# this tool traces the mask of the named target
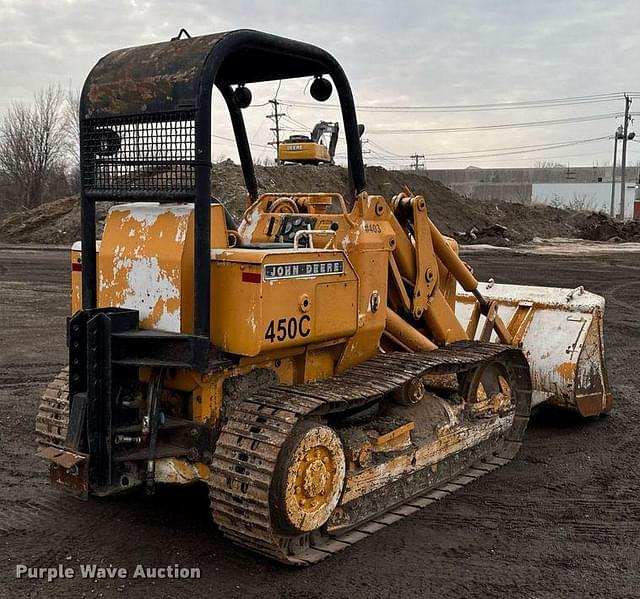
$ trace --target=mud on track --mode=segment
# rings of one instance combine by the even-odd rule
[[[60,495],[47,486],[45,468],[34,456],[33,422],[40,392],[65,362],[64,321],[68,308],[68,273],[66,252],[0,250],[0,569],[0,596],[63,597],[124,597],[150,593],[155,597],[191,596],[226,597],[637,597],[640,593],[640,461],[639,457],[640,395],[638,388],[640,357],[640,253],[628,253],[564,256],[523,254],[477,250],[465,256],[480,277],[508,283],[584,286],[607,297],[606,332],[609,372],[617,405],[609,418],[586,422],[556,413],[541,413],[533,419],[520,454],[511,464],[314,567],[303,570],[289,569],[238,549],[222,538],[209,519],[206,492],[202,489],[163,489],[150,499],[141,494],[80,503]],[[128,567],[178,565],[202,568],[200,580],[61,580],[53,582],[14,579],[16,562],[37,566],[93,564]]]

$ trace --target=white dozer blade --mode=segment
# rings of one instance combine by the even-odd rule
[[[530,365],[533,387],[532,400],[533,406],[545,402],[578,411],[584,417],[610,412],[612,402],[604,360],[603,329],[604,298],[579,287],[575,289],[498,284],[490,283],[479,283],[478,289],[487,301],[496,301],[498,308],[497,312],[514,337],[514,343],[520,343]],[[474,296],[459,287],[457,291],[456,315],[466,328],[469,324],[476,302]],[[478,340],[483,330],[485,317],[481,315],[473,337]],[[494,332],[490,340],[497,340]]]

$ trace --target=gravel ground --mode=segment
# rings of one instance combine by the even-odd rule
[[[150,499],[141,494],[82,503],[60,495],[47,486],[45,467],[34,456],[33,422],[40,393],[65,362],[64,321],[69,305],[67,253],[0,248],[0,571],[0,597],[124,597],[128,596],[287,597],[637,597],[640,593],[640,517],[638,439],[640,407],[636,368],[640,360],[640,270],[636,252],[559,255],[477,250],[465,256],[480,277],[505,282],[573,287],[581,284],[607,298],[606,327],[607,359],[616,405],[611,417],[587,421],[554,412],[542,412],[532,419],[522,451],[511,464],[462,489],[459,493],[389,527],[339,555],[304,570],[290,569],[240,550],[222,538],[209,519],[206,491],[199,488],[163,489]],[[126,567],[132,575],[136,564],[159,567],[174,564],[202,568],[200,580],[68,579],[49,582],[15,578],[16,565],[53,566],[76,567],[89,563]]]

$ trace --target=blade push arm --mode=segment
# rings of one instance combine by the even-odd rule
[[[405,323],[410,327],[423,330],[425,338],[432,339],[439,345],[467,339],[475,335],[475,330],[465,330],[455,315],[455,304],[445,296],[447,284],[446,278],[451,277],[476,298],[478,306],[478,315],[483,314],[487,319],[489,335],[494,329],[503,343],[512,343],[512,335],[489,302],[484,299],[478,290],[478,282],[469,269],[429,218],[426,209],[426,203],[423,197],[400,194],[392,200],[392,224],[396,237],[396,244],[390,260],[390,305],[397,312],[405,312],[414,323]],[[398,322],[394,320],[397,329]]]

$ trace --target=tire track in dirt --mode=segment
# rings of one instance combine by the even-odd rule
[[[336,557],[304,571],[291,571],[229,545],[209,521],[207,496],[196,488],[161,490],[151,499],[139,494],[84,503],[57,494],[47,486],[45,468],[34,456],[33,420],[48,371],[53,379],[65,359],[64,321],[69,298],[63,283],[42,302],[31,290],[66,277],[67,255],[55,263],[39,260],[39,254],[11,253],[12,268],[2,278],[32,282],[24,286],[0,285],[0,324],[13,330],[0,345],[0,436],[3,446],[0,461],[0,567],[3,576],[19,560],[35,565],[97,563],[134,567],[136,563],[153,566],[175,563],[202,567],[202,579],[185,581],[131,581],[117,582],[68,580],[49,584],[15,580],[13,573],[3,578],[3,596],[63,597],[98,596],[138,597],[145,592],[154,596],[269,597],[493,597],[635,597],[640,586],[640,462],[637,447],[640,407],[637,374],[639,288],[635,279],[637,254],[570,257],[506,255],[495,252],[481,252],[468,257],[481,279],[491,275],[504,282],[575,287],[579,285],[606,296],[606,351],[615,401],[614,413],[608,418],[587,423],[555,414],[535,417],[516,461],[429,509],[418,512]]]

